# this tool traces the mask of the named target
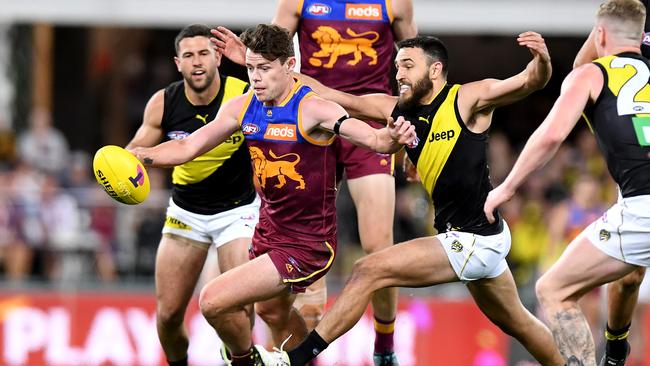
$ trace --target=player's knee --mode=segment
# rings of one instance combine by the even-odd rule
[[[212,319],[216,317],[225,312],[225,308],[211,295],[206,286],[201,291],[199,297],[199,307],[201,312],[206,319]]]
[[[632,292],[637,290],[641,284],[644,278],[646,269],[644,267],[640,267],[640,268],[630,273],[618,281],[621,287],[621,290],[627,292]]]
[[[544,275],[538,279],[535,285],[535,291],[538,299],[542,305],[547,304],[558,301],[557,296],[557,292],[554,283],[548,277]]]
[[[184,308],[168,306],[160,301],[156,310],[156,318],[159,325],[165,328],[171,328],[179,326],[183,323],[185,312]]]
[[[366,256],[356,261],[353,267],[352,272],[348,281],[349,284],[366,285],[371,285],[376,281],[377,277],[377,273],[382,269],[379,266],[379,262],[372,256]]]

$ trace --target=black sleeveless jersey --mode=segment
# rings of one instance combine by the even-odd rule
[[[458,110],[457,101],[457,91],[461,85],[445,85],[429,104],[419,106],[411,110],[400,110],[397,105],[392,113],[394,119],[401,115],[414,125],[419,142],[415,148],[406,148],[407,155],[416,167],[422,183],[432,199],[435,210],[435,219],[434,226],[439,233],[454,230],[483,235],[492,235],[500,233],[503,229],[503,222],[495,209],[495,216],[498,220],[493,224],[489,223],[483,211],[483,207],[488,193],[492,188],[489,178],[489,169],[487,163],[487,133],[472,133],[465,125]]]
[[[619,186],[623,197],[629,197],[650,194],[650,67],[647,59],[636,53],[621,53],[600,58],[594,61],[603,73],[604,83],[602,90],[595,102],[586,108],[585,114],[607,163],[610,174]]]
[[[241,131],[237,131],[224,142],[213,149],[189,162],[175,167],[172,174],[173,191],[172,198],[179,207],[197,214],[211,215],[250,203],[255,199],[255,191],[252,179],[250,156]],[[230,99],[247,91],[249,84],[238,79],[219,75],[221,79],[221,87],[215,98],[206,105],[193,105],[186,97],[183,80],[172,83],[165,89],[164,110],[162,121],[162,128],[166,139],[183,139],[214,119],[221,105]]]

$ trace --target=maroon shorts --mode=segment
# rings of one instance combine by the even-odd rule
[[[336,251],[336,236],[327,240],[313,241],[295,239],[258,226],[255,232],[249,252],[250,260],[267,253],[274,264],[284,283],[288,285],[292,293],[298,293],[305,292],[306,288],[328,272],[334,260]]]
[[[353,179],[374,174],[387,174],[392,175],[394,167],[394,158],[392,154],[385,154],[379,153],[363,148],[357,146],[342,138],[338,137],[334,143],[337,156],[337,180],[340,180],[344,170],[348,179]],[[384,126],[377,122],[367,122],[372,126],[376,128],[383,128]]]

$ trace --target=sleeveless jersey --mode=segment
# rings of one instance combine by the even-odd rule
[[[173,169],[172,180],[173,185],[172,198],[178,206],[193,213],[211,215],[251,203],[255,197],[255,193],[250,166],[250,157],[242,135],[239,130],[221,144],[203,155]],[[206,105],[193,105],[186,96],[183,81],[174,82],[165,89],[164,110],[161,126],[166,139],[182,139],[214,119],[221,105],[231,98],[247,91],[248,84],[238,79],[220,75],[221,87],[215,98]]]
[[[608,169],[614,180],[619,186],[623,197],[629,197],[650,194],[650,70],[647,59],[636,53],[623,53],[600,58],[594,61],[603,73],[604,83],[602,90],[596,101],[586,109],[585,114],[607,163]]]
[[[485,235],[493,235],[501,232],[504,228],[501,219],[495,209],[496,222],[490,225],[483,211],[483,206],[488,193],[492,188],[489,178],[489,171],[487,163],[487,133],[473,133],[465,125],[460,116],[457,105],[457,91],[461,85],[445,85],[439,93],[435,96],[430,104],[420,105],[412,110],[401,110],[396,106],[391,116],[396,119],[400,115],[414,124],[419,142],[415,148],[406,148],[407,154],[416,167],[422,183],[432,199],[435,210],[435,219],[434,226],[439,233],[453,230]]]
[[[307,240],[326,240],[336,235],[336,211],[335,207],[336,187],[336,156],[332,144],[334,137],[323,143],[310,138],[302,128],[300,113],[301,102],[314,94],[309,87],[297,82],[285,101],[276,106],[266,106],[250,92],[248,101],[243,109],[240,117],[241,129],[246,138],[252,161],[254,174],[262,201],[258,226],[263,225],[271,225],[275,231],[291,237]]]
[[[393,19],[389,0],[333,0],[329,1],[305,0],[300,2],[298,35],[301,58],[301,73],[311,76],[330,87],[355,94],[363,94],[377,92],[392,94],[389,77],[391,70],[395,48],[394,37],[391,26]]]

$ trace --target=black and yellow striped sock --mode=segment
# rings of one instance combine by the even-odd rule
[[[629,346],[627,340],[629,334],[630,324],[620,329],[613,330],[607,325],[605,330],[606,346],[606,352],[608,356],[613,358],[620,359],[624,359],[627,355]]]

